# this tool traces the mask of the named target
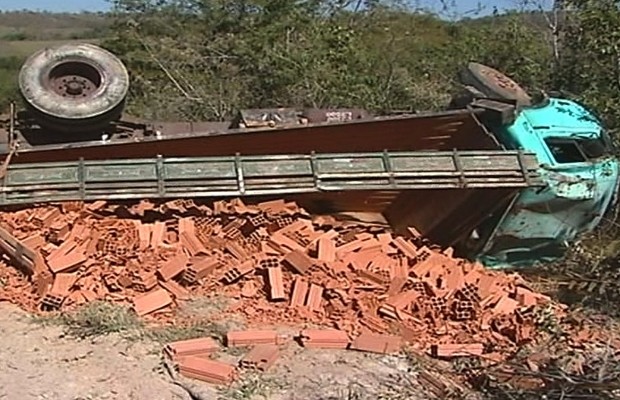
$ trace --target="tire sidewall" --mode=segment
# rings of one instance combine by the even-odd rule
[[[531,104],[531,98],[523,88],[511,78],[492,68],[479,63],[470,63],[461,76],[463,83],[474,87],[489,97],[497,97],[503,99],[516,101],[522,105],[527,105]],[[488,77],[484,74],[484,70],[500,76],[510,82],[514,89],[508,89],[501,86],[494,80]]]
[[[123,63],[113,54],[97,46],[90,44],[76,44],[44,49],[32,55],[24,64],[19,75],[19,85],[22,96],[28,105],[47,116],[55,118],[70,120],[80,120],[94,118],[108,113],[123,103],[127,95],[129,87],[129,74]],[[48,76],[52,69],[62,63],[73,61],[83,62],[94,67],[100,72],[102,80],[101,85],[98,90],[88,97],[83,99],[73,99],[64,97],[52,90],[46,82]]]

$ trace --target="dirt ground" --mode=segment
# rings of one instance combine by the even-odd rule
[[[182,379],[185,388],[175,384],[162,363],[161,344],[145,339],[130,338],[116,334],[97,336],[82,340],[67,334],[62,325],[42,324],[12,305],[0,303],[0,399],[42,399],[59,400],[114,399],[154,399],[161,400],[192,399],[187,390],[204,399],[275,399],[428,399],[414,381],[415,369],[411,362],[403,357],[378,356],[349,351],[313,350],[303,349],[294,344],[289,345],[274,368],[261,376],[245,372],[231,387],[216,387],[196,381]],[[221,355],[222,359],[235,362],[244,352],[234,349]]]

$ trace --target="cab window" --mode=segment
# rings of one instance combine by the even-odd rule
[[[557,163],[577,163],[591,161],[611,154],[611,149],[602,138],[551,138],[544,139],[554,158]]]

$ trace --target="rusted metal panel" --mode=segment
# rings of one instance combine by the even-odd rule
[[[303,111],[302,116],[307,119],[307,121],[311,123],[328,122],[347,122],[367,119],[371,116],[366,110],[358,109],[338,108],[340,109],[307,109]]]
[[[157,135],[112,140],[108,142],[97,141],[75,142],[68,144],[49,144],[33,146],[25,142],[20,147],[19,156],[14,159],[15,163],[63,161],[75,161],[81,158],[94,160],[128,158],[146,158],[161,155],[168,157],[228,156],[236,154],[255,155],[298,153],[373,152],[384,151],[475,150],[498,149],[494,138],[487,134],[471,112],[460,110],[440,113],[378,118],[373,119],[339,123],[321,123],[281,128],[236,129],[226,130],[175,132],[166,131],[164,125]]]

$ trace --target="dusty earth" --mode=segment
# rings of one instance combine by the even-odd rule
[[[160,344],[142,337],[138,338],[115,334],[96,336],[81,340],[67,333],[62,325],[44,324],[11,305],[0,303],[0,399],[16,400],[39,399],[68,400],[105,399],[138,399],[161,400],[192,399],[190,392],[199,399],[335,399],[428,399],[415,382],[416,366],[403,357],[379,356],[350,351],[313,350],[303,349],[294,344],[289,345],[276,365],[267,373],[259,375],[245,373],[231,387],[216,387],[196,381],[180,379],[182,385],[175,384],[162,361]],[[235,362],[244,353],[238,349],[231,349],[221,354],[219,358]]]

